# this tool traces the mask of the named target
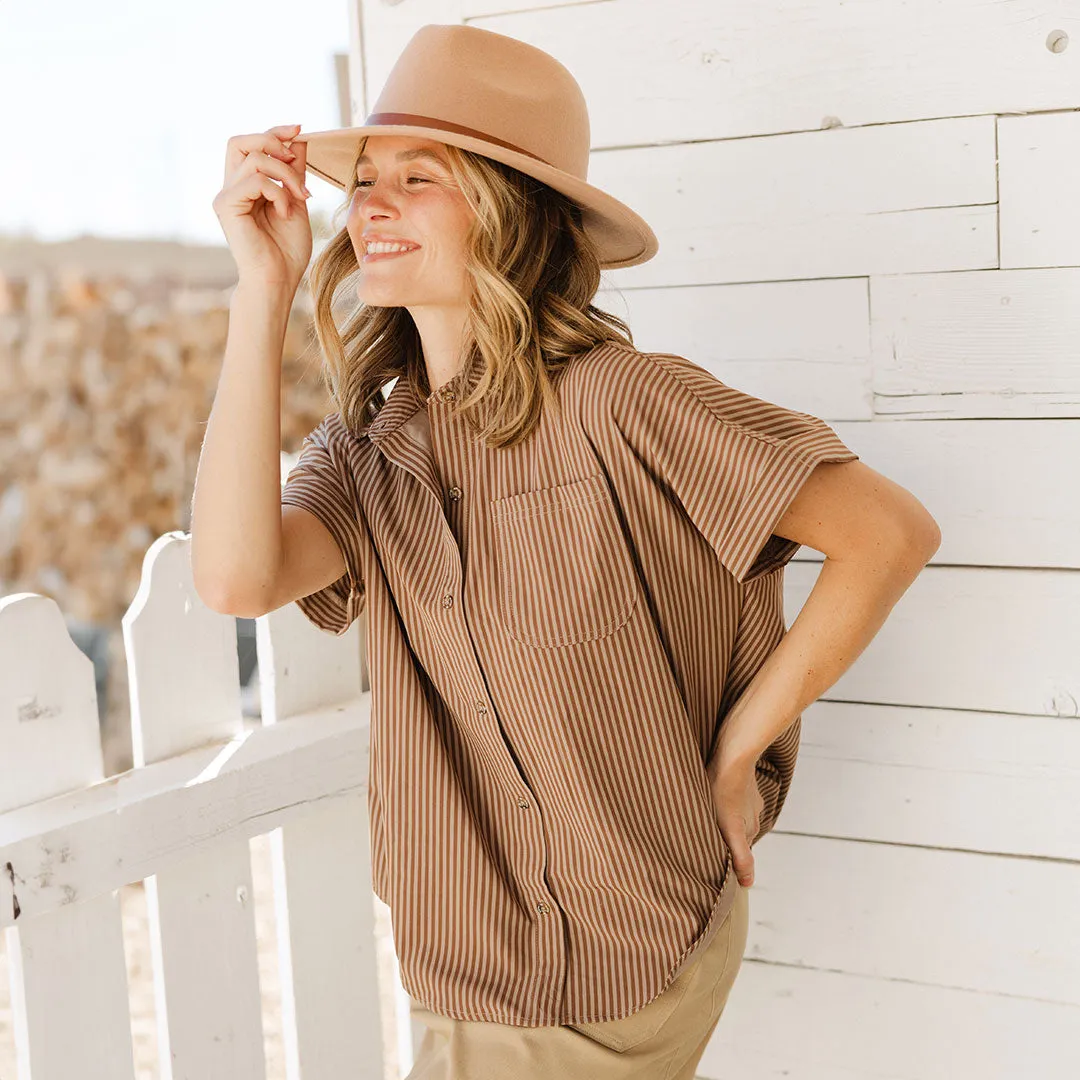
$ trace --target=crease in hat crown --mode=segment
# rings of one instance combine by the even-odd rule
[[[508,164],[562,192],[583,207],[583,226],[596,242],[602,265],[609,267],[636,265],[654,256],[659,244],[649,225],[632,208],[587,181],[591,136],[587,104],[577,80],[561,62],[543,50],[515,38],[464,24],[428,24],[417,30],[395,62],[374,105],[361,126],[299,134],[296,140],[307,143],[306,168],[345,191],[362,136],[376,134],[430,137]]]

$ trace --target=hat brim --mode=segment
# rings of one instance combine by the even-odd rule
[[[534,177],[578,203],[582,207],[583,226],[595,241],[603,268],[620,268],[641,264],[655,256],[659,247],[658,239],[646,221],[627,205],[593,185],[531,156],[476,137],[418,125],[372,125],[302,133],[289,141],[306,143],[306,169],[343,192],[355,161],[359,140],[366,135],[396,135],[428,138],[460,147],[504,163]]]

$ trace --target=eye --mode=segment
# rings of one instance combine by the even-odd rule
[[[419,182],[426,183],[431,182],[431,181],[421,177],[409,177],[408,182],[415,180]],[[362,180],[357,180],[357,187],[365,187],[374,181]]]

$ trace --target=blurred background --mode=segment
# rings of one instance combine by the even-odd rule
[[[311,131],[348,125],[349,5],[342,0],[311,0],[303,5],[267,0],[256,7],[197,0],[179,6],[104,0],[93,5],[61,0],[46,5],[0,5],[0,111],[7,150],[0,199],[0,594],[35,591],[56,599],[80,648],[94,661],[108,773],[131,768],[128,702],[120,619],[136,593],[145,549],[163,531],[188,529],[197,459],[220,368],[235,267],[211,204],[223,182],[225,143],[230,136],[294,122]],[[320,380],[306,285],[297,297],[283,354],[283,475],[303,438],[330,408]],[[330,233],[341,192],[309,173],[309,207],[316,255]],[[239,619],[237,632],[245,715],[258,716],[253,620]]]
[[[188,529],[198,455],[219,375],[236,269],[211,204],[223,182],[227,138],[292,122],[310,132],[349,124],[348,48],[355,7],[343,0],[265,1],[257,5],[190,0],[182,5],[103,0],[91,5],[60,0],[45,5],[0,4],[0,118],[6,150],[0,196],[0,595],[34,591],[57,601],[75,643],[94,663],[106,775],[132,768],[129,692],[121,619],[137,593],[145,551],[162,532]],[[292,465],[303,438],[331,408],[321,380],[308,291],[303,283],[295,299],[284,347],[282,390],[282,477]],[[139,881],[120,890],[136,1080],[153,1080],[162,1073],[146,895]],[[267,1077],[285,1080],[285,1053],[269,835],[250,841]],[[235,620],[245,724],[261,722],[253,620]],[[0,933],[0,1078],[17,1075],[7,951]],[[330,234],[342,193],[308,173],[315,257]],[[392,1022],[394,954],[388,913],[380,903],[375,918],[384,1014]],[[394,1046],[384,1059],[387,1078],[399,1075]]]

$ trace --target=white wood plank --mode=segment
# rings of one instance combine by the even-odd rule
[[[772,1077],[889,1076],[921,1078],[977,1075],[981,1077],[1071,1076],[1080,1058],[1080,1045],[1075,1037],[1080,1008],[1080,865],[1052,860],[1011,858],[874,843],[861,843],[772,832],[755,846],[755,883],[750,892],[750,922],[745,959],[720,1022],[697,1071],[702,1077]],[[765,1027],[784,1031],[784,1040],[766,1038]]]
[[[1062,497],[1062,492],[1080,490],[1080,422],[1074,419],[1014,420],[923,420],[916,422],[899,418],[868,423],[833,422],[838,435],[870,466],[915,494],[939,523],[943,538],[930,566],[1080,568],[1080,501]],[[806,546],[796,555],[795,562],[823,557]],[[828,420],[829,409],[816,413]]]
[[[1053,53],[1047,46],[1052,31],[1064,31],[1074,44],[1080,37],[1080,12],[1074,0],[988,4],[975,0],[910,0],[906,3],[805,3],[800,0],[763,0],[741,7],[699,0],[660,5],[653,0],[548,3],[543,0],[464,0],[459,11],[471,24],[523,39],[555,55],[578,78],[589,104],[593,146],[599,148],[813,131],[838,123],[850,128],[941,117],[1076,108],[1080,58],[1075,47]],[[423,3],[401,5],[400,19],[416,9],[418,23],[432,10]],[[380,12],[389,5],[366,5]]]
[[[1001,267],[1080,266],[1080,156],[1080,112],[1063,112],[1043,115],[999,117],[998,122],[1000,231]]]
[[[1075,361],[1080,347],[1080,267],[924,275],[915,274],[871,279],[871,296],[875,413],[912,419],[926,417],[1076,417],[1080,412],[1080,368]]]
[[[97,1080],[134,1076],[132,1037],[119,896],[114,893],[75,903],[7,931],[7,949],[10,960],[11,1000],[15,1019],[16,1053],[19,1076],[36,1080],[77,1076]]]
[[[602,289],[593,303],[629,322],[636,347],[644,351],[674,352],[692,359],[724,381],[759,397],[834,420],[869,420],[872,416],[868,291],[866,278],[686,287]]]
[[[804,711],[796,774],[777,825],[779,831],[875,842],[1080,862],[1080,726],[1074,717],[1022,716],[1003,713],[921,708],[834,701],[825,696]]]
[[[261,1001],[253,911],[253,890],[248,841],[234,838],[146,878],[146,898],[154,976],[159,1062],[162,1080],[194,1076],[263,1080],[265,1073]]]
[[[931,564],[909,586],[869,645],[824,696],[830,700],[989,711],[1074,718],[1080,715],[1080,623],[1075,614],[1080,608],[1080,575],[1065,570],[1013,569],[938,566]],[[794,560],[785,571],[784,602],[786,624],[792,626],[816,581],[822,566]]]
[[[77,873],[79,851],[58,837],[38,836],[32,850],[0,851],[0,926],[5,926],[17,1064],[20,1076],[37,1080],[68,1080],[75,1075],[90,1080],[130,1080],[135,1076],[120,905],[116,892],[102,890],[88,903],[69,879]],[[93,664],[70,640],[60,609],[52,599],[23,592],[0,598],[0,779],[0,812],[33,814],[38,800],[69,798],[63,794],[104,780]],[[49,889],[58,902],[47,912],[22,901],[37,889]]]
[[[604,271],[607,278],[618,286],[666,286],[982,269],[997,267],[997,222],[993,117],[974,117],[720,141],[637,147],[592,154],[589,180],[627,202],[651,224],[661,244],[657,256],[640,266]]]
[[[53,600],[33,593],[18,593],[0,596],[0,741],[0,812],[101,781],[104,772],[92,661],[79,650],[68,634],[61,611]]]
[[[212,611],[202,603],[192,584],[189,534],[173,530],[160,536],[146,549],[139,589],[122,621],[131,695],[133,759],[136,766],[159,761],[202,744],[239,736],[244,728],[239,703],[239,660],[236,648],[235,618]]]
[[[283,974],[282,1000],[287,1076],[292,1080],[331,1080],[345,1076],[382,1077],[389,1034],[383,1030],[368,831],[367,794],[359,792],[338,804],[317,810],[271,833],[280,963]]]
[[[738,974],[722,1016],[695,1072],[703,1080],[866,1080],[871,1077],[904,1080],[1071,1080],[1080,1074],[1080,1008],[1008,994],[980,994],[960,988],[929,986],[900,979],[875,978],[747,959]],[[751,891],[750,907],[753,914],[756,885]]]
[[[751,931],[746,955],[766,962],[964,989],[985,994],[1008,994],[1080,1007],[1080,864],[1053,859],[1021,858],[884,843],[862,842],[773,832],[755,846],[755,882],[751,894]]]
[[[263,1078],[265,1066],[249,846],[244,838],[233,837],[218,844],[210,844],[149,876],[146,895],[153,959],[161,1080],[194,1076],[210,1078]],[[235,738],[243,732],[234,618],[208,610],[196,593],[191,572],[189,535],[171,532],[157,539],[146,552],[139,592],[122,621],[132,693],[132,739],[136,769],[212,741]]]
[[[278,719],[347,703],[354,704],[370,687],[366,658],[367,642],[367,613],[365,609],[345,634],[338,636],[327,634],[314,627],[294,602],[255,621],[262,718],[264,723],[275,723]]]

